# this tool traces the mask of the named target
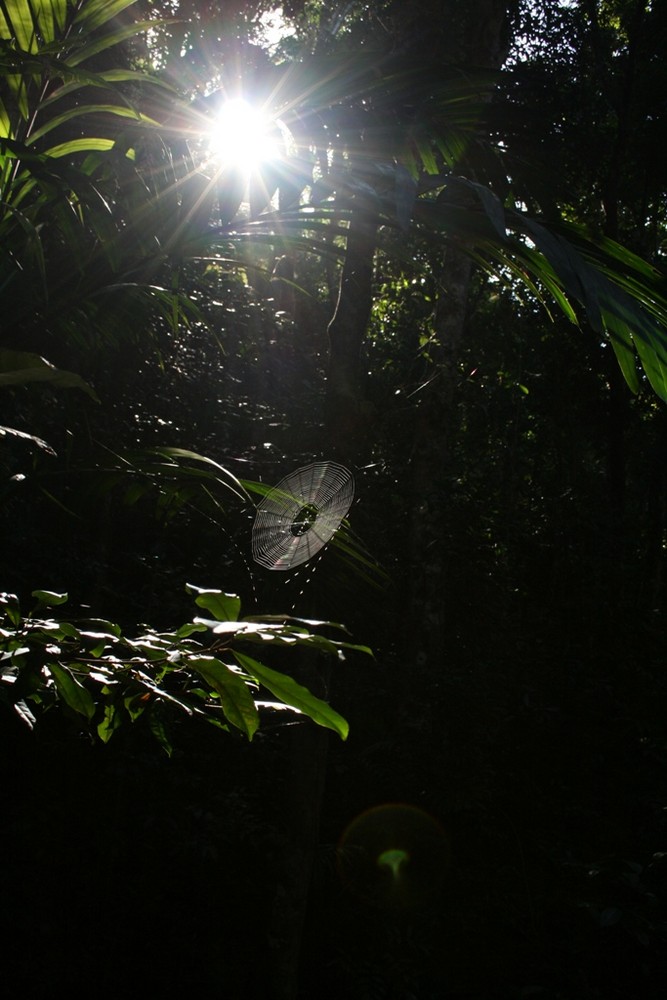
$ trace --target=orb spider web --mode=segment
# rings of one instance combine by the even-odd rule
[[[266,494],[258,507],[252,531],[252,551],[255,561],[269,570],[287,571],[306,562],[331,540],[350,508],[354,495],[354,480],[352,474],[344,467],[333,462],[317,462],[300,468],[284,478]]]

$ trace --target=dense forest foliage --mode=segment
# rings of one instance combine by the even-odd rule
[[[225,998],[392,1000],[649,1000],[667,988],[667,687],[664,675],[667,602],[667,168],[664,164],[667,8],[654,0],[442,0],[349,2],[228,0],[0,0],[0,724],[4,860],[2,980],[10,996],[115,996],[121,989],[169,996],[206,988]],[[329,532],[292,566],[257,561],[257,520],[285,495],[285,476],[346,473]],[[243,118],[263,109],[261,155],[215,123],[241,97]],[[314,537],[321,501],[300,495],[285,536],[291,552]]]

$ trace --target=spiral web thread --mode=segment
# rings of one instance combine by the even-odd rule
[[[307,561],[331,540],[350,508],[354,495],[354,480],[349,470],[333,462],[318,462],[298,469],[279,482],[264,498],[259,505],[252,532],[252,550],[255,561],[267,569],[287,571]]]

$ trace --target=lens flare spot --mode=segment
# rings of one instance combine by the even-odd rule
[[[338,846],[338,864],[340,876],[348,889],[372,905],[397,907],[419,907],[427,904],[441,890],[450,862],[449,841],[440,823],[420,808],[406,804],[391,803],[374,807],[355,818],[343,833]]]
[[[408,852],[402,849],[389,849],[382,852],[377,859],[377,863],[380,868],[385,867],[390,870],[395,880],[398,879],[401,873],[401,867],[410,860]]]

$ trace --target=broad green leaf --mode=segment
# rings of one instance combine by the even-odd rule
[[[554,270],[567,294],[573,297],[584,305],[590,323],[598,332],[602,332],[600,308],[595,287],[584,261],[570,243],[540,224],[526,217],[521,217],[520,222],[522,229],[528,233]]]
[[[220,621],[202,618],[198,616],[193,620],[198,624],[203,624],[217,635],[241,636],[250,641],[257,637],[261,641],[276,641],[289,642],[294,645],[298,639],[306,639],[310,633],[302,630],[298,631],[290,628],[283,623],[275,624],[264,623],[260,621],[255,622],[234,620]]]
[[[88,0],[80,5],[79,10],[74,19],[73,23],[86,32],[89,33],[114,19],[125,10],[136,3],[136,0]]]
[[[21,614],[17,598],[13,595],[1,595],[6,599],[2,601],[5,613],[15,627],[18,628],[21,623]]]
[[[252,480],[244,479],[239,481],[242,488],[248,493],[254,493],[260,496],[266,496],[274,490],[274,485]]]
[[[178,639],[187,638],[195,633],[200,633],[208,631],[208,629],[206,625],[202,623],[186,623],[177,630],[176,635]]]
[[[651,343],[646,341],[641,334],[637,333],[633,338],[642,366],[653,389],[659,397],[667,402],[667,367]]]
[[[6,138],[11,137],[13,133],[11,119],[10,115],[2,100],[0,98],[0,138]],[[4,187],[5,180],[1,172],[0,175],[0,185]]]
[[[105,743],[109,741],[116,730],[121,726],[123,721],[121,712],[117,710],[116,706],[111,700],[105,704],[103,717],[97,728],[97,732],[100,739]]]
[[[194,460],[211,466],[222,474],[223,484],[243,500],[247,502],[250,498],[239,480],[229,471],[209,457],[184,449],[172,447],[166,447],[164,448],[154,449],[153,453],[161,455],[167,458],[177,459],[181,458]]]
[[[237,622],[241,606],[241,599],[236,595],[224,593],[218,590],[199,588],[190,584],[186,584],[186,591],[196,595],[195,602],[198,606],[211,612],[218,622]]]
[[[86,629],[81,629],[80,634],[81,638],[92,644],[86,647],[88,655],[94,658],[101,657],[105,651],[109,646],[114,647],[118,637],[109,632]]]
[[[269,615],[255,616],[250,615],[244,618],[244,621],[251,622],[278,624],[286,624],[290,622],[308,626],[309,628],[326,626],[347,633],[348,629],[342,624],[320,619],[309,619],[297,616],[289,615]]]
[[[31,132],[30,137],[26,140],[26,144],[32,144],[46,134],[67,121],[91,114],[102,114],[114,117],[129,118],[141,124],[158,127],[158,123],[147,116],[140,113],[129,107],[121,105],[97,104],[84,104],[80,106],[66,111],[49,119],[45,124]]]
[[[95,638],[105,637],[114,638],[120,638],[122,634],[122,630],[118,624],[109,621],[105,619],[92,618],[87,620],[87,624],[95,627],[95,630],[86,632],[82,630],[80,634]]]
[[[9,0],[9,2],[3,2],[0,8],[0,37],[15,40],[19,48],[25,51],[36,51],[36,40],[29,0]]]
[[[0,2],[0,39],[4,40],[8,40],[12,38],[12,35],[9,24],[3,11],[4,9],[4,4]]]
[[[75,139],[52,147],[46,151],[49,156],[56,158],[67,156],[80,152],[99,151],[105,151],[113,148],[116,140],[99,137],[84,137],[86,138]]]
[[[439,166],[432,147],[431,137],[416,131],[412,138],[418,151],[423,166],[427,174],[433,175],[437,175],[439,171]]]
[[[153,77],[147,77],[145,73],[136,70],[124,69],[111,69],[95,73],[73,66],[69,60],[66,64],[55,63],[60,77],[66,81],[60,86],[53,90],[45,100],[40,103],[40,114],[44,112],[48,107],[77,92],[87,87],[93,87],[102,89],[106,92],[110,91],[109,84],[129,82],[135,82],[142,84],[150,83],[152,87],[165,91],[171,96],[176,96],[173,88],[166,82]],[[126,100],[122,90],[115,90],[115,94],[118,98]],[[128,103],[128,107],[133,106]]]
[[[67,0],[51,0],[50,6],[51,6],[57,26],[60,31],[64,31],[67,21]]]
[[[31,595],[40,602],[48,607],[61,605],[67,602],[68,598],[68,594],[48,591],[44,590],[34,590]]]
[[[94,700],[88,690],[78,681],[67,667],[55,662],[47,665],[55,681],[58,692],[65,702],[76,712],[84,716],[89,720],[93,717],[96,708]]]
[[[183,699],[165,690],[164,688],[153,682],[151,678],[141,671],[133,671],[133,676],[136,681],[149,692],[159,701],[163,701],[177,706],[188,715],[191,716],[195,713],[192,706]]]
[[[95,38],[68,58],[68,65],[76,66],[106,50],[140,34],[153,30],[160,25],[171,23],[171,19],[156,19],[148,21],[137,21],[113,31],[107,32],[101,37]],[[145,83],[147,79],[145,75],[143,79]],[[147,82],[152,82],[149,77]]]
[[[156,709],[152,709],[149,714],[149,723],[151,732],[168,756],[171,757],[173,749],[168,730],[160,711]]]
[[[8,74],[4,77],[9,90],[13,96],[16,106],[23,120],[27,122],[30,112],[27,90],[26,81],[20,74]]]
[[[77,374],[57,368],[45,359],[35,354],[19,351],[0,349],[0,386],[7,385],[20,385],[36,382],[48,383],[58,388],[77,388],[83,391],[98,403],[99,399],[93,389]]]
[[[487,187],[481,184],[474,182],[468,182],[470,188],[476,195],[479,199],[488,217],[502,242],[507,237],[507,228],[505,211],[502,203],[498,197]]]
[[[55,37],[54,33],[56,14],[55,8],[57,5],[55,0],[31,0],[31,4],[35,23],[39,30],[43,44],[49,44]]]
[[[68,638],[79,641],[81,638],[81,634],[79,630],[69,622],[59,622],[59,638]]]
[[[125,638],[125,643],[132,649],[138,652],[147,659],[153,661],[160,661],[165,659],[165,655],[170,645],[165,641],[161,641],[155,636],[154,638],[143,638],[132,640]]]
[[[204,625],[216,635],[223,635],[249,642],[262,644],[271,643],[286,645],[296,645],[313,647],[326,654],[341,654],[343,650],[357,651],[372,656],[373,654],[369,647],[352,643],[333,640],[327,637],[290,624],[274,615],[277,621],[263,619],[236,621],[217,621],[198,617],[194,619],[195,623]]]
[[[137,720],[146,710],[150,697],[146,692],[139,692],[124,696],[123,701],[125,708],[133,722]]]
[[[233,654],[241,667],[254,679],[287,705],[306,715],[319,725],[333,730],[345,741],[349,732],[349,726],[346,720],[336,712],[325,702],[315,696],[306,688],[287,675],[278,672],[268,667],[246,654],[233,650]]]
[[[618,363],[625,380],[632,392],[636,394],[639,390],[639,380],[637,371],[636,356],[634,351],[627,341],[625,337],[618,337],[613,329],[610,334],[610,342],[615,354]]]
[[[219,660],[213,657],[204,656],[189,659],[189,663],[219,695],[224,713],[227,719],[251,740],[259,725],[258,712],[247,684],[240,676]]]

